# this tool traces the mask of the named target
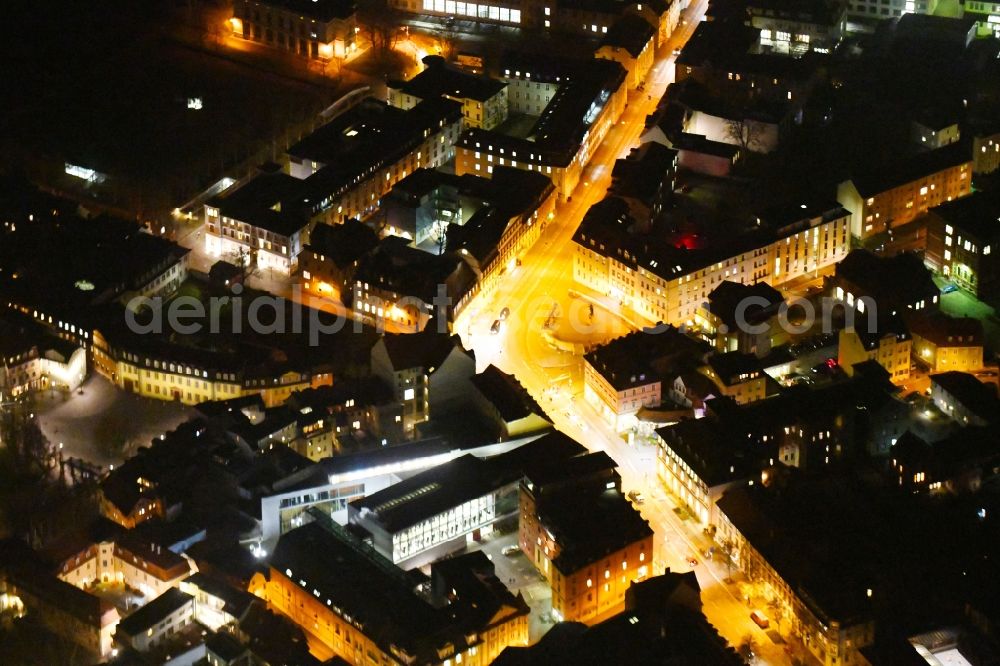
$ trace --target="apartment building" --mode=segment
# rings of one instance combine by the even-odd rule
[[[357,51],[357,31],[356,3],[352,0],[235,0],[232,6],[233,16],[229,21],[232,33],[236,37],[288,52],[304,58],[327,61],[335,58],[344,59]]]
[[[335,523],[317,515],[317,520],[282,535],[268,562],[267,572],[256,574],[250,584],[250,591],[266,600],[277,611],[305,629],[335,655],[352,663],[407,664],[487,666],[509,645],[527,645],[529,608],[522,598],[513,596],[496,577],[490,562],[483,562],[479,554],[445,564],[445,570],[432,568],[431,597],[418,595],[412,578],[358,538]],[[452,567],[465,570],[461,576]]]
[[[849,376],[854,373],[854,365],[868,360],[874,360],[889,373],[894,383],[902,383],[909,379],[911,372],[913,345],[913,338],[900,318],[896,317],[888,321],[881,319],[874,328],[848,328],[840,330],[838,340],[838,363]]]
[[[592,206],[574,235],[574,279],[584,285],[616,299],[646,321],[692,325],[708,295],[724,280],[746,284],[764,282],[776,287],[805,276],[815,276],[831,267],[846,256],[849,249],[849,214],[836,204],[800,204],[763,214],[759,229],[740,236],[723,246],[702,250],[686,250],[629,232],[634,223],[623,204],[616,204],[612,197]]]
[[[297,268],[297,258],[308,231],[309,219],[307,198],[302,181],[280,172],[272,171],[258,174],[248,182],[208,201],[204,206],[205,224],[205,249],[210,256],[223,258],[237,265],[246,265],[289,275]]]
[[[584,399],[617,431],[624,431],[637,425],[636,413],[644,407],[658,407],[665,399],[663,380],[700,366],[709,351],[709,346],[671,327],[647,331],[637,331],[615,339],[586,354],[584,358]]]
[[[373,98],[367,98],[336,116],[331,121],[289,148],[287,152],[287,168],[290,175],[303,181],[305,189],[303,201],[312,220],[338,224],[349,218],[365,219],[375,211],[381,199],[398,182],[421,167],[436,168],[452,159],[464,118],[461,103],[439,97],[423,100],[405,111]]]
[[[618,62],[598,58],[593,60],[563,58],[549,54],[507,53],[500,63],[501,79],[507,83],[509,111],[537,117],[526,137],[473,128],[466,130],[458,140],[455,151],[455,173],[490,177],[495,166],[507,166],[542,173],[551,179],[562,202],[571,196],[581,179],[583,170],[610,129],[618,120],[624,108],[627,95],[627,72]]]
[[[395,399],[403,405],[403,430],[408,437],[416,436],[416,427],[430,418],[432,411],[436,417],[459,411],[469,406],[471,399],[471,378],[475,373],[474,355],[463,348],[458,337],[437,331],[432,324],[419,333],[407,334],[386,333],[371,350],[371,372],[392,388]]]
[[[654,28],[644,19],[635,15],[627,15],[614,23],[610,31],[605,34],[595,53],[595,57],[613,60],[620,63],[626,69],[628,89],[634,89],[643,84],[653,63],[656,44]]]
[[[62,562],[57,574],[60,579],[77,587],[84,588],[100,583],[120,583],[139,591],[149,600],[156,598],[168,590],[175,587],[191,573],[192,566],[186,558],[158,544],[146,541],[129,532],[104,541],[95,542]]]
[[[967,146],[959,142],[939,149],[920,153],[877,168],[870,167],[859,169],[838,186],[837,201],[851,213],[851,235],[863,241],[881,233],[896,229],[910,222],[931,208],[967,195],[971,192],[972,158]]]
[[[930,315],[910,318],[909,328],[913,338],[913,350],[914,358],[918,365],[934,373],[952,371],[969,372],[982,369],[984,360],[983,351],[983,324],[977,319],[964,317],[960,318],[953,318],[940,313]]]
[[[979,298],[992,294],[1000,283],[1000,254],[996,250],[1000,249],[1000,197],[986,192],[977,192],[967,197],[931,208],[926,218],[927,238],[925,260],[928,266],[948,279],[961,289]]]
[[[387,83],[389,105],[405,110],[410,109],[421,101],[443,97],[461,103],[465,127],[475,127],[490,130],[504,122],[508,115],[507,85],[502,81],[483,75],[473,74],[446,62],[442,56],[430,55],[423,58],[424,70],[407,81],[391,81]]]

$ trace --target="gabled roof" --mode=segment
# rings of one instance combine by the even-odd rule
[[[193,602],[195,598],[177,588],[169,588],[162,594],[119,622],[116,631],[129,637],[135,637],[141,635],[178,610]]]
[[[940,387],[952,396],[968,410],[987,421],[993,421],[1000,417],[1000,401],[998,401],[996,387],[981,382],[974,376],[963,372],[951,371],[942,373],[931,375],[931,383]]]
[[[429,55],[422,60],[425,66],[424,70],[406,82],[390,81],[389,87],[398,89],[403,93],[423,100],[440,96],[463,99],[471,99],[481,102],[485,102],[502,91],[508,85],[504,82],[487,76],[474,74],[450,65],[441,56]]]
[[[545,413],[537,403],[515,377],[500,370],[491,364],[481,373],[474,375],[471,380],[476,389],[498,410],[502,419],[508,423],[534,415],[545,418]]]
[[[459,337],[437,331],[437,322],[433,320],[428,323],[423,331],[411,334],[399,333],[387,333],[383,335],[382,341],[394,370],[398,371],[415,368],[421,368],[429,374],[441,366],[452,351],[456,349],[464,353],[471,353],[464,350]]]
[[[601,42],[601,47],[607,46],[625,49],[633,58],[637,58],[652,40],[655,32],[648,22],[636,15],[628,14],[617,20],[607,32]]]

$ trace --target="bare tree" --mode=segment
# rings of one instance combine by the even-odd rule
[[[257,253],[255,248],[251,247],[240,247],[240,249],[232,253],[232,263],[240,269],[241,273],[241,280],[244,285],[248,279],[257,273]]]
[[[744,152],[752,151],[761,145],[761,130],[759,125],[753,121],[745,118],[743,119],[727,119],[725,122],[726,136],[742,148]]]
[[[358,20],[361,28],[368,40],[370,46],[377,58],[381,59],[394,49],[402,34],[402,23],[398,11],[393,5],[391,0],[361,0],[358,4]]]

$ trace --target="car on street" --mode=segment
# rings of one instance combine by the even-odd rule
[[[504,556],[511,557],[517,554],[520,550],[519,545],[513,544],[502,548],[501,552]]]
[[[954,283],[948,283],[941,288],[941,293],[946,294],[955,292],[958,288]]]
[[[687,558],[687,564],[693,568],[693,567],[697,567],[699,563],[697,559],[694,556]]]
[[[504,307],[501,311],[499,315],[499,321],[505,321],[509,315],[510,313],[509,309],[508,307]]]
[[[490,330],[491,334],[498,334],[500,330],[501,326],[501,320],[497,319],[492,323]]]
[[[628,493],[628,498],[636,504],[643,504],[645,500],[643,494],[640,492],[634,490]]]
[[[673,49],[673,56],[678,56],[681,54],[681,50],[679,47]]]
[[[751,620],[761,628],[765,629],[769,628],[769,620],[764,614],[757,610],[754,610],[750,615]]]

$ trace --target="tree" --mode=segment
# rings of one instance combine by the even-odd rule
[[[727,119],[725,122],[726,136],[742,148],[744,152],[752,151],[761,145],[761,129],[758,123],[745,118],[743,119]]]
[[[376,58],[382,61],[395,47],[402,32],[402,24],[399,13],[390,0],[361,0],[358,4],[358,21]]]
[[[249,278],[256,274],[257,270],[257,254],[256,249],[252,247],[248,248],[240,246],[240,249],[232,253],[232,263],[241,269],[241,281],[244,285]]]
[[[720,550],[726,558],[727,574],[727,581],[731,581],[732,573],[732,569],[734,562],[734,545],[731,540],[727,539],[720,546]]]

